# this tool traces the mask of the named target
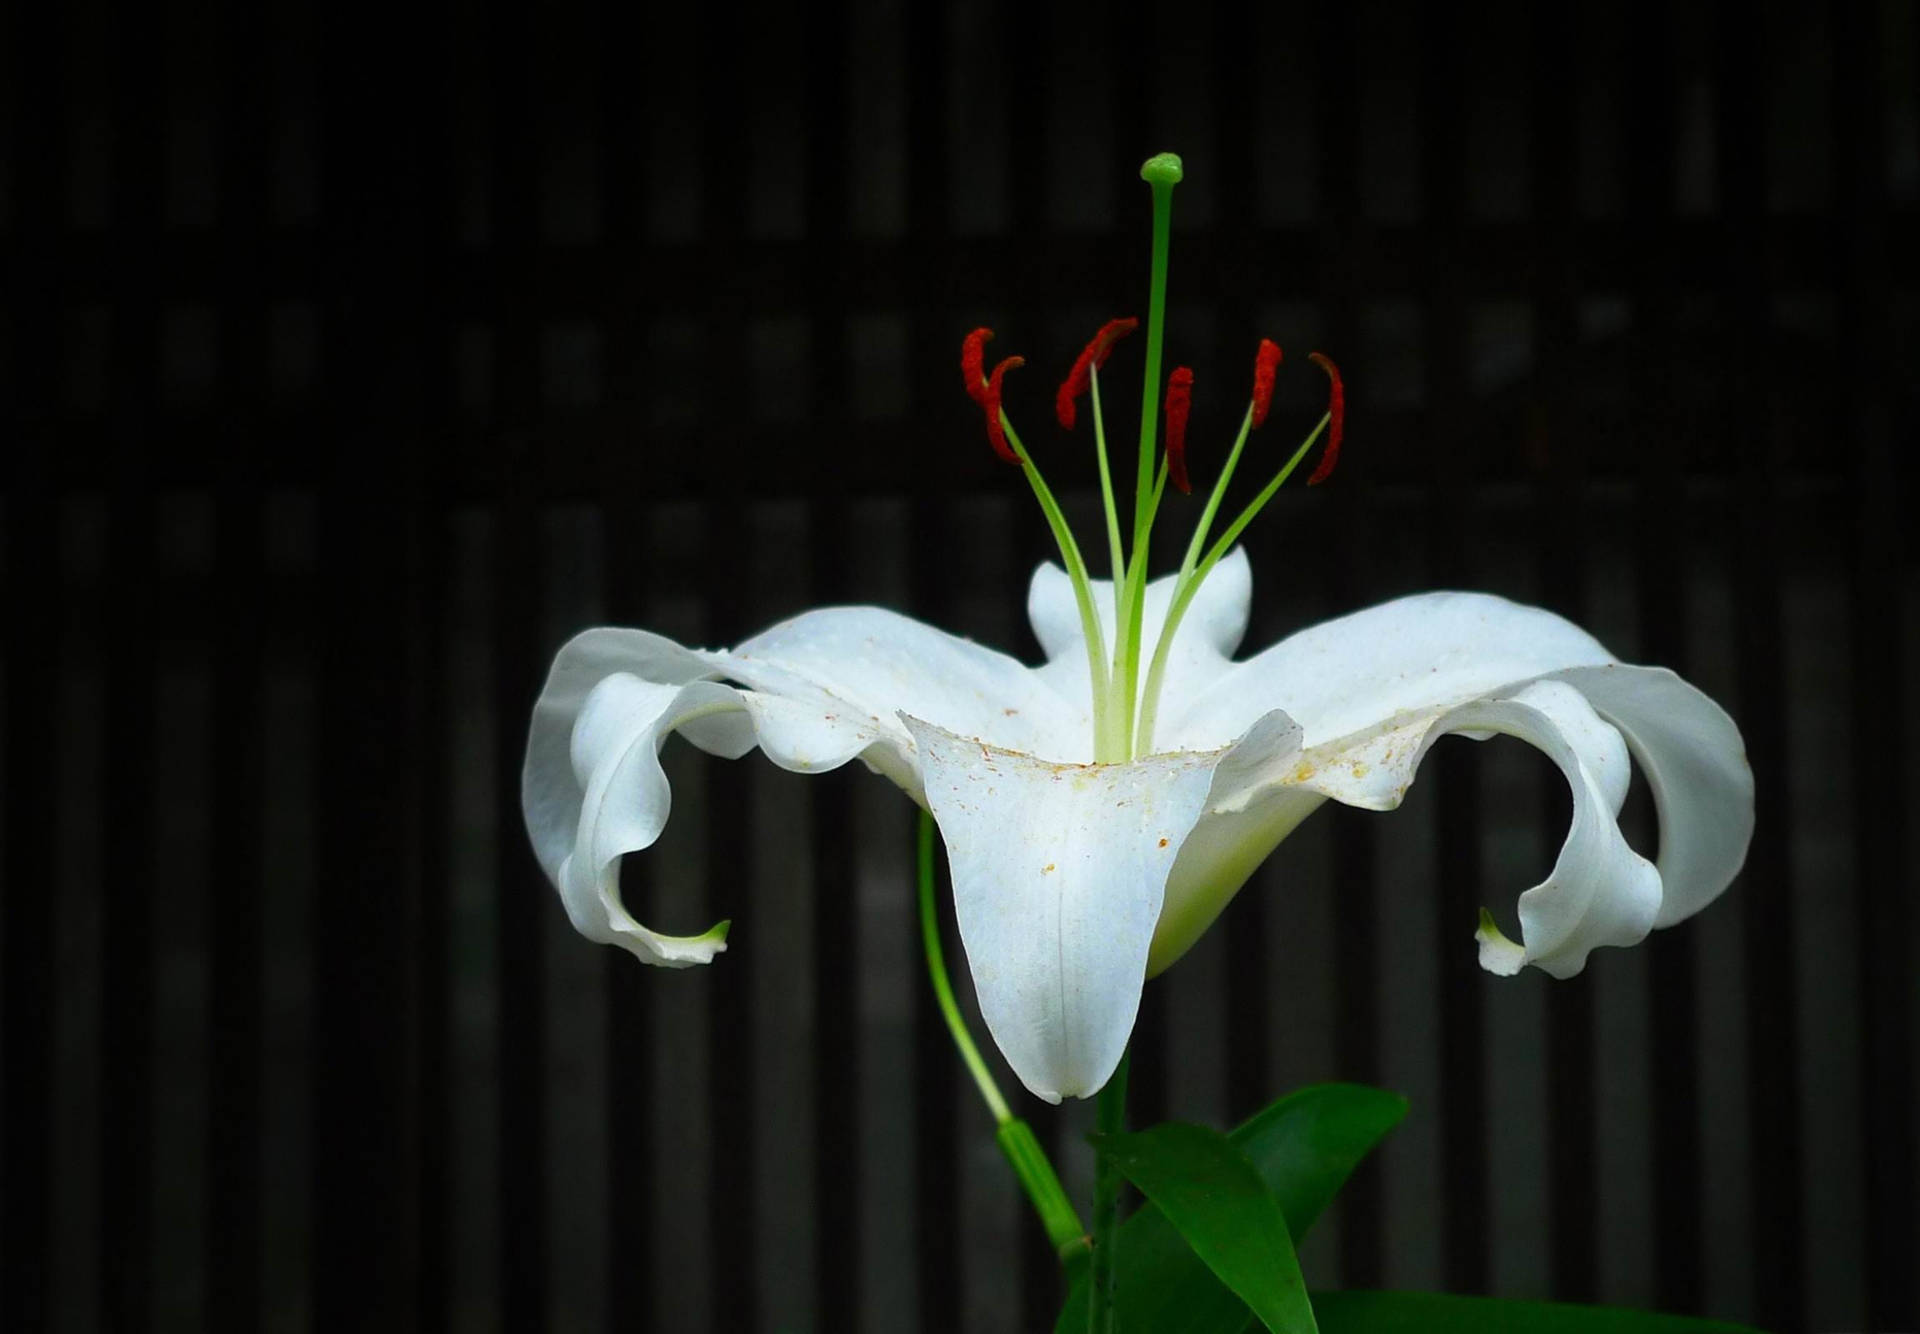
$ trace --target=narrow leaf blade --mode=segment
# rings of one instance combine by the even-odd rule
[[[1407,1102],[1398,1095],[1356,1084],[1321,1084],[1300,1089],[1277,1100],[1234,1130],[1229,1137],[1265,1180],[1281,1207],[1296,1245],[1368,1152],[1406,1116]],[[1121,1228],[1119,1244],[1125,1259],[1118,1275],[1116,1306],[1123,1327],[1165,1334],[1237,1334],[1251,1319],[1245,1305],[1214,1276],[1157,1208],[1149,1203],[1130,1216]],[[1055,1328],[1057,1334],[1079,1334],[1087,1328],[1086,1291],[1083,1281],[1073,1285]]]
[[[1161,1212],[1215,1276],[1275,1334],[1316,1334],[1317,1329],[1285,1215],[1255,1168],[1224,1134],[1196,1125],[1168,1122],[1141,1132],[1101,1137],[1097,1147]],[[1121,1266],[1128,1263],[1123,1240],[1116,1238]]]
[[[1709,1320],[1670,1316],[1622,1308],[1494,1299],[1414,1292],[1353,1291],[1316,1294],[1313,1300],[1323,1334],[1760,1334],[1751,1327]]]

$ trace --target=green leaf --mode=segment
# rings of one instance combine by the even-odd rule
[[[1281,1205],[1296,1246],[1369,1152],[1405,1118],[1409,1104],[1401,1095],[1360,1085],[1332,1083],[1307,1087],[1281,1098],[1231,1132],[1230,1138],[1257,1170]]]
[[[1199,1126],[1168,1121],[1139,1133],[1096,1136],[1096,1149],[1154,1203],[1211,1271],[1270,1329],[1281,1334],[1318,1334],[1286,1220],[1279,1204],[1254,1167],[1224,1134]],[[1128,1265],[1124,1243],[1117,1246],[1116,1265]]]
[[[1317,1294],[1312,1300],[1324,1334],[1759,1334],[1751,1327],[1709,1320],[1661,1315],[1629,1309],[1419,1293],[1355,1291]]]
[[[1301,1089],[1276,1101],[1232,1132],[1229,1138],[1260,1175],[1277,1200],[1296,1246],[1365,1155],[1404,1118],[1408,1104],[1398,1095],[1351,1084],[1324,1084]],[[1120,1229],[1118,1249],[1124,1260],[1119,1269],[1116,1307],[1121,1328],[1168,1334],[1236,1334],[1250,1323],[1246,1305],[1213,1275],[1157,1207],[1147,1204],[1127,1219]],[[1055,1328],[1061,1334],[1080,1334],[1087,1326],[1085,1283],[1075,1283]]]

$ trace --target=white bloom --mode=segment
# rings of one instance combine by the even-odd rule
[[[1145,981],[1183,954],[1278,843],[1326,798],[1377,811],[1398,806],[1428,748],[1443,734],[1512,735],[1539,747],[1563,770],[1573,794],[1572,825],[1550,876],[1519,897],[1520,942],[1482,930],[1480,962],[1500,974],[1532,963],[1558,978],[1578,973],[1594,947],[1630,944],[1703,908],[1741,868],[1753,825],[1753,786],[1736,726],[1711,700],[1665,669],[1618,664],[1588,633],[1549,613],[1478,593],[1436,593],[1402,599],[1304,630],[1251,658],[1234,663],[1252,591],[1246,556],[1237,550],[1207,576],[1171,640],[1152,733],[1128,762],[1095,764],[1093,697],[1076,593],[1059,567],[1041,566],[1032,581],[1028,612],[1048,660],[1038,668],[878,607],[808,611],[727,651],[692,650],[642,630],[590,629],[560,650],[534,713],[522,789],[528,832],[578,931],[667,967],[707,962],[725,946],[722,927],[697,937],[664,937],[637,922],[619,898],[619,859],[654,843],[669,816],[670,792],[657,753],[671,732],[728,759],[758,748],[784,769],[817,773],[859,758],[933,812],[949,852],[958,922],[983,1014],[997,1044],[1026,1086],[1047,1101],[1095,1093],[1121,1058]],[[1657,866],[1628,848],[1614,820],[1628,788],[1630,754],[1642,765],[1661,818]],[[1157,643],[1174,582],[1164,578],[1146,588],[1143,643]],[[1106,642],[1116,642],[1112,584],[1092,584]]]
[[[1596,946],[1630,944],[1699,910],[1726,887],[1743,862],[1753,825],[1753,786],[1736,727],[1714,703],[1664,669],[1620,665],[1587,633],[1546,612],[1467,592],[1413,596],[1308,629],[1239,664],[1230,660],[1246,628],[1251,575],[1236,538],[1325,434],[1310,484],[1326,478],[1339,454],[1346,391],[1332,360],[1309,354],[1330,381],[1327,415],[1217,538],[1211,531],[1251,433],[1267,419],[1281,348],[1261,340],[1246,414],[1176,576],[1145,583],[1147,541],[1167,485],[1186,491],[1185,434],[1194,376],[1182,366],[1168,376],[1164,459],[1156,448],[1171,191],[1184,172],[1176,155],[1158,154],[1141,168],[1156,200],[1141,433],[1131,527],[1123,527],[1108,458],[1098,380],[1108,355],[1139,321],[1109,320],[1080,355],[1054,403],[1061,427],[1073,429],[1080,395],[1089,398],[1113,583],[1093,581],[1062,513],[1002,406],[1004,379],[1018,355],[986,368],[984,327],[963,341],[961,373],[997,453],[1020,467],[1055,535],[1066,567],[1041,566],[1030,587],[1029,614],[1048,661],[1037,668],[885,610],[859,606],[806,613],[727,651],[692,651],[645,631],[593,629],[563,647],[536,708],[522,788],[527,828],[579,931],[669,967],[708,962],[724,945],[724,923],[700,937],[663,937],[636,922],[619,899],[618,862],[659,837],[671,800],[657,751],[672,731],[727,759],[758,747],[784,769],[813,773],[860,758],[931,811],[947,844],[958,922],[985,1020],[1025,1086],[1047,1100],[1094,1094],[1117,1066],[1133,1026],[1144,980],[1180,957],[1278,843],[1326,798],[1377,811],[1397,807],[1431,743],[1447,733],[1512,735],[1540,747],[1565,773],[1574,798],[1569,834],[1549,878],[1519,897],[1519,944],[1482,919],[1480,963],[1505,975],[1531,963],[1560,978],[1576,974]],[[1645,769],[1662,821],[1657,867],[1628,848],[1615,821],[1628,787],[1630,752]]]

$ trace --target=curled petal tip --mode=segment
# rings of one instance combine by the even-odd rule
[[[1514,942],[1502,932],[1488,909],[1481,907],[1479,915],[1479,923],[1475,933],[1480,966],[1486,971],[1497,976],[1513,976],[1519,974],[1527,961],[1524,947]]]

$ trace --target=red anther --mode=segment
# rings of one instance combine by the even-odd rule
[[[1166,418],[1166,448],[1169,481],[1184,495],[1191,492],[1185,461],[1185,436],[1190,413],[1193,375],[1191,369],[1183,366],[1174,369],[1169,378],[1165,402]]]
[[[1344,418],[1344,387],[1338,367],[1327,357],[1317,351],[1309,354],[1309,360],[1319,366],[1330,377],[1329,421],[1327,441],[1318,465],[1308,479],[1308,486],[1317,485],[1331,475],[1337,462],[1342,441]]]
[[[1129,317],[1107,321],[1079,355],[1056,397],[1056,415],[1062,427],[1071,431],[1076,421],[1076,399],[1088,390],[1090,383],[1090,371],[1103,368],[1115,344],[1138,327],[1138,319]]]
[[[1008,463],[1020,465],[1021,461],[1009,446],[1001,418],[1002,384],[1004,374],[1010,369],[1024,365],[1024,357],[1010,356],[996,365],[982,390],[979,400],[985,413],[989,438],[997,454]]]
[[[1256,428],[1263,423],[1269,413],[1276,372],[1282,360],[1282,349],[1270,340],[1263,338],[1258,347],[1254,372],[1252,404],[1251,427]]]
[[[992,329],[982,327],[974,330],[964,339],[961,363],[966,392],[975,402],[981,402],[986,389],[986,380],[983,369],[985,344],[994,337]]]

